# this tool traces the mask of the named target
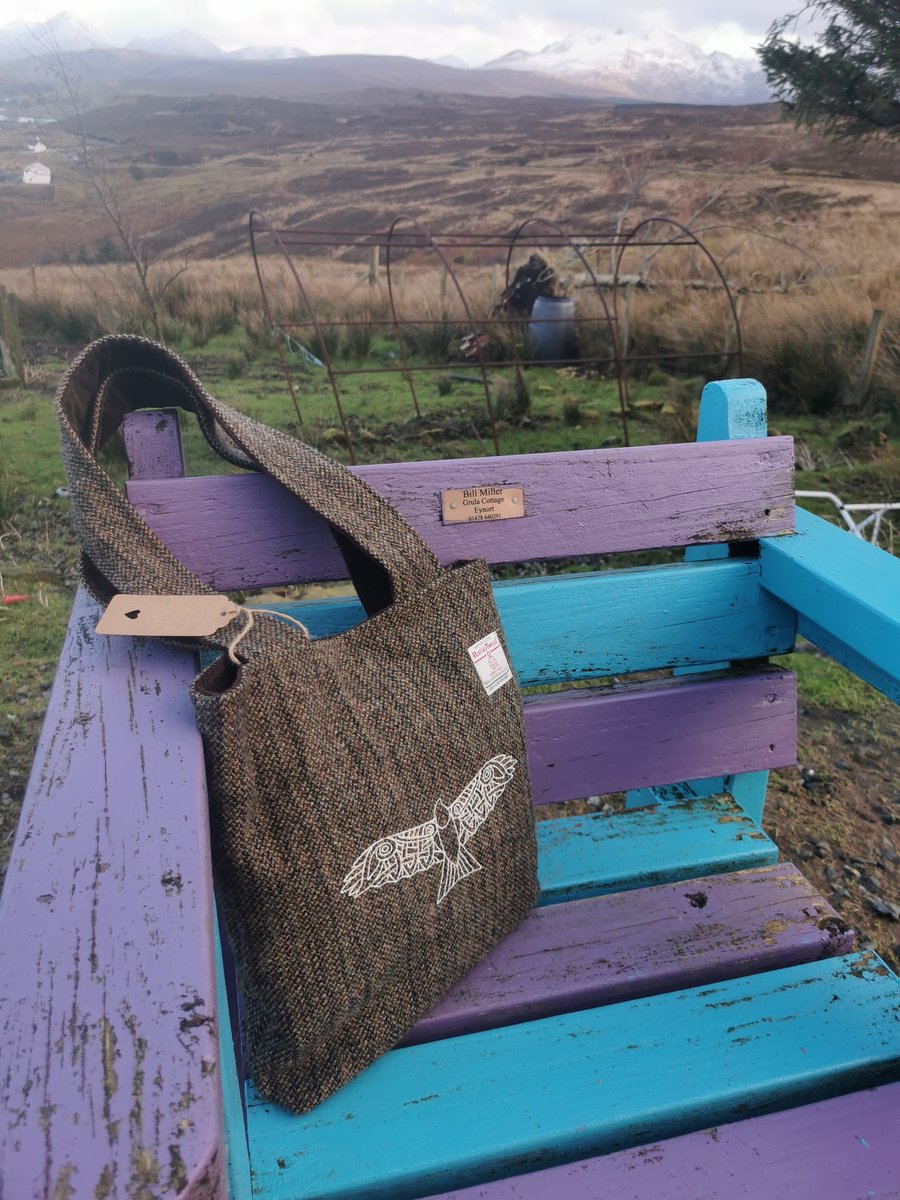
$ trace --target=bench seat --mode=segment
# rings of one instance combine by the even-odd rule
[[[900,1193],[900,1084],[893,1084],[726,1125],[713,1126],[687,1135],[488,1184],[432,1196],[428,1200],[629,1200],[835,1200],[896,1200]]]
[[[48,711],[0,911],[5,1111],[0,1129],[0,1196],[189,1200],[299,1200],[303,1197],[421,1197],[464,1187],[486,1200],[569,1195],[572,1171],[593,1197],[626,1196],[638,1162],[647,1176],[645,1200],[744,1195],[706,1185],[728,1174],[724,1145],[748,1186],[770,1179],[758,1200],[790,1195],[808,1154],[849,1144],[861,1188],[888,1186],[883,1148],[897,1089],[857,1090],[900,1079],[900,983],[874,955],[852,953],[852,931],[765,837],[760,819],[766,772],[795,761],[796,696],[792,674],[764,662],[792,648],[799,616],[885,691],[896,685],[898,563],[843,536],[839,550],[806,517],[794,538],[791,440],[765,437],[763,393],[751,380],[707,387],[700,436],[720,439],[691,445],[360,468],[416,525],[445,562],[478,553],[495,563],[663,547],[692,547],[693,562],[498,582],[495,593],[520,683],[541,692],[526,698],[526,733],[536,803],[547,805],[616,790],[657,805],[538,822],[542,905],[389,1054],[304,1118],[263,1102],[242,1074],[234,978],[226,945],[218,956],[202,754],[186,688],[196,664],[188,651],[94,636],[96,606],[79,594]],[[134,415],[125,427],[132,499],[173,551],[216,588],[258,588],[342,577],[344,569],[328,527],[266,480],[250,476],[184,479],[176,417],[160,413]],[[443,526],[439,490],[487,483],[525,487],[527,520]],[[319,637],[341,632],[362,618],[355,600],[328,598],[290,607]],[[815,585],[821,556],[851,556],[847,574],[829,562],[824,592]],[[773,1129],[772,1172],[754,1169]],[[658,1160],[680,1175],[681,1191],[667,1190]],[[863,629],[871,575],[875,640]],[[797,1163],[788,1162],[785,1130],[798,1130]],[[829,588],[839,594],[838,616],[828,614]],[[814,1200],[849,1200],[820,1190]]]
[[[897,1078],[900,1073],[900,980],[869,952],[785,968],[743,978],[392,1051],[307,1115],[300,1118],[249,1093],[247,1116],[256,1192],[271,1199],[403,1200],[623,1148]]]
[[[853,948],[853,933],[792,864],[779,864],[538,908],[504,940],[413,1029],[403,1043],[408,1045],[703,984],[842,954]]]

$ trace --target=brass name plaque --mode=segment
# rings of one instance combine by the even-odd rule
[[[449,489],[442,492],[442,516],[444,524],[508,519],[524,517],[524,489],[519,487],[504,487],[487,485],[461,489]]]

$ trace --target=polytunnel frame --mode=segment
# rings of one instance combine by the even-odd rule
[[[708,357],[737,359],[739,372],[743,374],[743,339],[736,300],[726,277],[717,259],[701,239],[687,226],[668,216],[653,216],[641,221],[632,229],[623,235],[615,261],[612,292],[616,327],[622,336],[617,339],[619,351],[616,362],[617,381],[621,411],[626,412],[629,405],[628,375],[625,365],[630,361],[639,361],[639,356],[629,357],[626,346],[622,344],[623,328],[619,321],[618,308],[622,261],[627,251],[637,246],[657,246],[663,248],[682,246],[695,247],[706,257],[719,279],[730,309],[731,323],[735,333],[735,351],[700,353],[688,352],[678,355],[666,355],[665,358],[683,358],[694,359]],[[655,225],[668,225],[677,231],[677,238],[661,242],[635,240],[643,231]]]
[[[422,416],[413,375],[417,372],[447,370],[449,364],[411,364],[402,325],[437,326],[446,324],[446,317],[403,322],[399,315],[393,274],[397,249],[434,252],[461,302],[472,340],[495,454],[499,454],[499,439],[488,368],[511,368],[520,376],[526,361],[519,355],[496,362],[486,357],[481,334],[495,326],[509,327],[511,322],[496,303],[488,318],[476,318],[448,251],[454,249],[506,251],[504,294],[508,292],[514,252],[526,246],[536,249],[564,246],[580,261],[602,306],[603,317],[574,318],[574,324],[604,324],[610,335],[610,354],[586,359],[576,357],[545,361],[544,365],[574,366],[587,362],[609,362],[615,373],[624,444],[629,445],[629,366],[656,356],[629,355],[624,344],[625,326],[620,314],[621,285],[630,283],[622,274],[623,258],[633,248],[694,247],[710,262],[726,297],[736,348],[709,352],[666,353],[667,360],[710,358],[738,361],[738,370],[743,371],[743,343],[737,303],[716,256],[690,228],[668,216],[647,217],[629,231],[570,233],[558,222],[537,214],[522,220],[511,233],[466,229],[435,236],[416,218],[405,213],[395,217],[385,234],[303,228],[279,230],[262,211],[252,210],[249,220],[250,243],[267,326],[277,334],[277,351],[300,427],[303,423],[298,397],[285,351],[285,340],[291,347],[290,329],[311,328],[316,336],[318,363],[326,370],[351,463],[358,462],[337,379],[358,374],[400,374],[405,376],[417,418]],[[322,319],[317,313],[290,250],[308,251],[317,247],[352,249],[386,249],[385,266],[390,318]],[[392,329],[398,345],[399,363],[389,366],[346,368],[336,366],[323,329],[382,325]],[[258,238],[268,234],[295,281],[305,319],[276,322],[262,268]],[[612,277],[597,274],[585,254],[602,248],[616,252]],[[645,238],[645,232],[660,224],[672,228],[676,234],[663,240]],[[607,301],[606,292],[612,292],[612,308]],[[548,231],[540,237],[535,230]]]

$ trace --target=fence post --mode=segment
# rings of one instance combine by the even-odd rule
[[[376,244],[370,247],[368,279],[370,287],[375,287],[378,283],[379,258],[380,258],[379,246]]]
[[[25,378],[24,353],[19,322],[16,295],[7,292],[4,286],[0,285],[0,374],[24,384]]]
[[[857,408],[863,405],[868,395],[877,362],[882,333],[884,312],[874,308],[870,325],[860,374],[853,397],[847,403]]]

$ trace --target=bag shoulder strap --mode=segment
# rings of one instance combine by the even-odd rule
[[[222,458],[238,466],[263,471],[326,520],[351,547],[349,557],[362,595],[367,585],[360,564],[375,564],[389,577],[393,598],[401,600],[434,579],[440,568],[437,558],[406,520],[373,489],[346,468],[306,444],[234,410],[208,394],[187,364],[166,348],[145,338],[116,334],[93,343],[76,359],[57,393],[56,408],[61,430],[63,458],[70,488],[73,518],[83,547],[86,583],[99,599],[108,600],[113,592],[184,594],[211,590],[171,554],[97,462],[97,455],[119,427],[125,414],[142,408],[177,406],[194,413],[209,444]],[[370,596],[379,591],[368,582]]]

